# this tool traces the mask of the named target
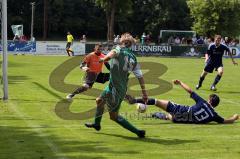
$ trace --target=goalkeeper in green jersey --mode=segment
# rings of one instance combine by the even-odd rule
[[[129,73],[133,72],[136,77],[139,81],[142,91],[142,95],[143,101],[147,102],[148,98],[144,82],[143,75],[137,62],[136,56],[134,54],[131,50],[131,46],[135,43],[135,40],[130,33],[124,33],[120,39],[120,45],[117,46],[111,51],[103,58],[101,58],[99,62],[105,62],[109,61],[110,67],[110,80],[109,84],[102,93],[96,100],[97,105],[94,123],[86,123],[85,126],[89,128],[95,128],[98,132],[101,128],[100,124],[104,110],[104,105],[106,104],[110,115],[110,119],[114,121],[126,129],[136,134],[140,138],[145,138],[145,130],[140,130],[135,127],[131,124],[125,119],[119,115],[119,110],[122,102],[126,94],[127,90],[128,81]]]

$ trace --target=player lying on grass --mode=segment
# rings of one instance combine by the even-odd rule
[[[84,83],[81,87],[77,88],[73,93],[67,95],[66,99],[71,99],[77,94],[79,94],[92,88],[93,84],[96,82],[100,83],[104,83],[109,80],[109,73],[102,73],[102,71],[103,63],[99,63],[99,60],[105,56],[101,51],[101,46],[100,44],[96,44],[94,50],[95,51],[91,53],[86,56],[80,66],[80,70],[81,69],[86,72]],[[104,63],[107,68],[110,69],[110,67],[108,63]]]
[[[147,103],[147,105],[154,105],[168,112],[169,114],[164,116],[163,114],[154,114],[156,115],[160,115],[160,118],[167,119],[172,121],[176,123],[188,123],[203,124],[208,123],[214,121],[218,123],[225,123],[223,124],[232,123],[239,119],[239,115],[235,114],[231,118],[227,119],[225,119],[220,116],[215,112],[214,108],[217,107],[220,101],[219,97],[215,94],[210,95],[208,100],[207,101],[202,98],[192,91],[190,87],[179,80],[173,80],[174,84],[179,85],[189,93],[191,98],[197,103],[191,107],[177,104],[167,100],[149,99]],[[127,101],[131,104],[138,103],[144,103],[142,99],[134,98],[128,95],[129,96],[126,96]]]

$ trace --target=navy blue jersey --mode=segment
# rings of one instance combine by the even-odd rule
[[[217,47],[215,43],[211,43],[208,48],[207,53],[209,56],[209,60],[208,58],[207,64],[211,64],[215,66],[223,65],[222,64],[222,58],[224,54],[225,50],[226,51],[230,52],[229,48],[225,45],[221,44],[218,46]]]
[[[194,92],[192,92],[190,97],[195,100],[196,104],[191,107],[190,107],[189,111],[189,115],[191,115],[193,123],[207,123],[213,121],[220,123],[223,123],[224,121],[224,119],[217,114],[212,107],[212,106],[209,105],[208,102],[203,99]]]
[[[224,119],[218,115],[210,105],[203,99],[194,92],[191,93],[191,98],[195,100],[196,104],[191,107],[187,106],[180,105],[172,102],[169,102],[166,111],[170,113],[171,114],[173,118],[173,122],[178,123],[192,123],[199,124],[208,123],[212,121],[218,122],[219,123],[223,123],[224,121]]]

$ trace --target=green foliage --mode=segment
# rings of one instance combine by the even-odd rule
[[[170,29],[185,30],[189,30],[191,26],[191,21],[188,7],[185,0],[150,0],[146,1],[138,0],[134,0],[134,6],[133,4],[134,9],[132,18],[133,24],[133,28],[137,29],[138,28],[142,28],[138,30],[137,31],[138,34],[142,34],[143,31],[152,32],[155,36],[159,35],[160,30],[163,29]]]
[[[193,27],[193,30],[197,31],[198,34],[204,35],[208,35],[221,34],[224,36],[232,36],[234,37],[239,35],[240,33],[240,18],[239,14],[240,10],[240,1],[236,0],[187,0],[187,3],[191,11],[191,14],[194,19]]]

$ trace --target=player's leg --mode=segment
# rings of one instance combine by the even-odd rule
[[[83,92],[88,90],[89,88],[90,90],[93,84],[88,84],[86,83],[84,84],[80,87],[78,88],[73,92],[69,94],[68,94],[66,98],[68,99],[72,99],[76,94],[79,94]]]
[[[218,67],[217,70],[218,72],[213,83],[211,87],[211,90],[216,91],[216,86],[220,80],[223,74],[223,67],[221,66],[222,67]]]
[[[196,89],[199,89],[202,85],[203,82],[205,78],[208,73],[209,72],[205,71],[206,67],[205,68],[201,74],[199,80],[198,85],[196,85]]]
[[[125,99],[129,104],[141,103],[144,104],[151,105],[155,105],[156,101],[154,98],[149,98],[146,104],[145,102],[144,102],[142,98],[136,98],[128,94],[126,94]]]
[[[69,51],[70,47],[70,43],[67,43],[66,46],[66,51],[68,55],[69,57],[70,55]]]
[[[145,132],[144,130],[140,130],[135,127],[129,122],[124,118],[121,116],[120,116],[118,112],[109,112],[110,118],[110,119],[114,121],[120,125],[124,128],[136,134],[136,136],[137,134],[139,138],[144,138],[145,136]]]
[[[168,106],[169,102],[168,100],[156,100],[155,106],[156,106],[164,110],[165,111],[167,111]]]
[[[96,79],[97,75],[97,74],[92,72],[88,72],[87,71],[86,76],[84,80],[84,84],[80,87],[78,88],[73,92],[69,94],[68,94],[66,98],[68,99],[72,99],[76,94],[79,94],[83,92],[89,90],[87,89],[91,89]]]
[[[98,131],[101,129],[101,122],[102,116],[104,112],[104,106],[106,102],[105,101],[102,97],[98,97],[96,100],[96,104],[97,104],[95,116],[94,123],[86,123],[85,126],[89,128],[93,128]]]
[[[167,107],[169,101],[165,100],[160,100],[152,98],[149,98],[147,102],[148,103],[144,103],[144,102],[142,98],[135,98],[130,95],[126,95],[125,98],[129,104],[141,103],[149,105],[154,105],[166,111]]]

